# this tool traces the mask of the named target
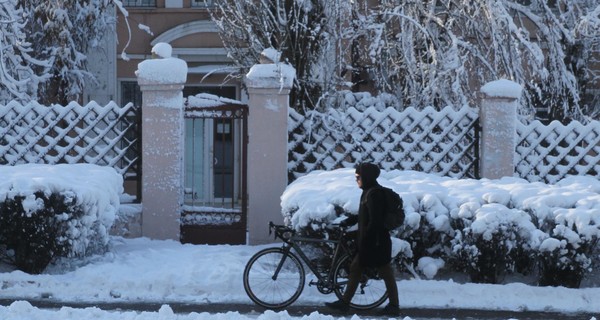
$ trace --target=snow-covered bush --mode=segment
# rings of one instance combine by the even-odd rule
[[[552,286],[579,287],[581,280],[587,271],[591,271],[593,264],[593,253],[598,241],[598,230],[600,221],[598,213],[587,214],[583,212],[578,212],[577,217],[573,219],[572,215],[576,213],[569,209],[559,209],[554,219],[551,230],[548,230],[548,237],[541,242],[537,253],[539,261],[539,284],[543,286],[548,285]]]
[[[83,215],[82,208],[78,205],[74,194],[70,192],[53,193],[48,196],[42,192],[37,192],[26,197],[17,195],[13,198],[7,198],[0,202],[0,242],[14,259],[14,265],[19,269],[28,273],[41,273],[54,257],[66,256],[73,250],[71,237],[76,229],[71,229]]]
[[[544,286],[562,286],[574,288],[578,288],[585,273],[592,266],[592,259],[585,253],[573,248],[565,239],[559,240],[555,238],[548,238],[543,244],[538,254],[540,266],[539,285]]]
[[[410,262],[415,270],[427,271],[427,278],[433,278],[438,271],[468,272],[474,282],[501,282],[504,274],[519,273],[534,277],[538,271],[540,285],[555,285],[576,286],[598,261],[597,244],[600,233],[600,181],[593,177],[569,177],[552,186],[516,178],[504,178],[496,180],[456,179],[418,172],[393,170],[382,172],[378,180],[381,185],[392,188],[403,197],[406,216],[404,225],[393,233],[401,239],[392,239],[408,247],[394,249],[392,254],[401,256],[403,262]],[[306,229],[317,230],[343,214],[357,214],[361,191],[356,185],[353,169],[338,169],[330,171],[314,171],[298,179],[289,185],[281,197],[283,213],[286,222],[298,230]]]
[[[0,175],[3,179],[0,183],[0,250],[5,252],[5,256],[21,270],[31,273],[40,273],[56,257],[80,257],[105,250],[108,243],[108,231],[114,220],[119,204],[119,196],[123,190],[123,178],[112,168],[86,164],[62,165],[46,165],[28,164],[16,166],[0,166]]]
[[[454,237],[454,231],[451,227],[447,208],[442,203],[440,198],[433,194],[424,194],[419,196],[410,203],[411,208],[405,208],[407,218],[405,224],[398,229],[398,237],[404,239],[411,244],[412,254],[412,262],[417,263],[421,258],[426,257],[445,258],[450,251],[449,240]],[[411,212],[413,208],[415,212]],[[416,207],[411,206],[416,205]]]
[[[463,210],[459,216],[463,221],[467,221],[463,230],[456,230],[456,237],[452,240],[454,257],[470,275],[473,282],[492,283],[499,283],[502,276],[515,271],[516,262],[528,256],[530,251],[529,240],[534,227],[528,214],[520,210],[514,209],[509,209],[504,205],[493,203],[483,205],[472,214],[467,214],[468,210]]]
[[[577,177],[571,176],[560,181],[554,185],[538,192],[536,197],[529,197],[522,202],[523,208],[529,211],[537,228],[538,235],[532,239],[531,244],[536,251],[536,255],[538,266],[538,281],[540,285],[559,285],[569,287],[578,287],[584,276],[591,271],[599,262],[599,255],[594,255],[600,234],[600,191],[598,179],[591,177]]]

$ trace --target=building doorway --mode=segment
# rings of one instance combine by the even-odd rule
[[[247,204],[246,179],[247,153],[246,149],[247,135],[247,105],[232,103],[223,103],[220,96],[204,93],[189,99],[185,111],[185,181],[184,204],[182,218],[181,239],[183,243],[206,244],[246,244],[246,218]]]

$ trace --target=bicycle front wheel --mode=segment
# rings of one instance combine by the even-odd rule
[[[387,299],[388,295],[384,281],[376,275],[374,276],[370,274],[372,272],[363,272],[356,292],[350,302],[350,307],[361,310],[368,310],[379,306]],[[339,259],[334,268],[334,291],[338,299],[342,299],[344,293],[347,285],[352,257],[349,255],[345,255]]]
[[[283,308],[293,303],[299,296],[304,288],[305,280],[305,271],[299,259],[293,254],[289,252],[287,254],[282,248],[269,248],[260,251],[253,256],[251,258],[246,265],[243,276],[244,286],[246,292],[252,301],[261,306],[270,309],[278,309]]]

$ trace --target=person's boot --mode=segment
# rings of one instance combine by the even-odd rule
[[[399,317],[400,315],[400,311],[399,306],[391,305],[393,304],[389,304],[381,310],[380,315],[384,316],[395,317]]]
[[[343,312],[347,312],[349,309],[350,308],[349,303],[346,302],[342,300],[338,300],[334,302],[326,302],[325,305],[330,308],[336,310]]]

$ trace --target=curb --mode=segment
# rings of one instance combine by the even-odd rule
[[[217,313],[238,312],[242,314],[253,314],[262,313],[267,310],[257,305],[234,303],[230,304],[220,303],[187,303],[171,301],[159,302],[97,302],[75,301],[61,301],[49,299],[40,299],[0,298],[0,305],[8,306],[17,301],[27,301],[33,306],[40,309],[58,309],[65,307],[81,309],[94,307],[106,311],[123,311],[156,312],[164,305],[169,305],[174,312],[179,314],[200,313],[206,312],[211,313]],[[567,313],[552,311],[517,311],[495,310],[459,309],[451,308],[439,309],[423,308],[401,308],[401,317],[408,317],[420,319],[467,319],[504,320],[509,319],[530,320],[589,320],[598,315],[586,312]],[[348,316],[353,314],[343,314],[334,311],[324,306],[306,305],[292,305],[285,309],[291,316],[301,316],[310,314],[316,311],[322,314],[337,316]],[[380,308],[370,310],[353,312],[357,315],[377,318]]]

